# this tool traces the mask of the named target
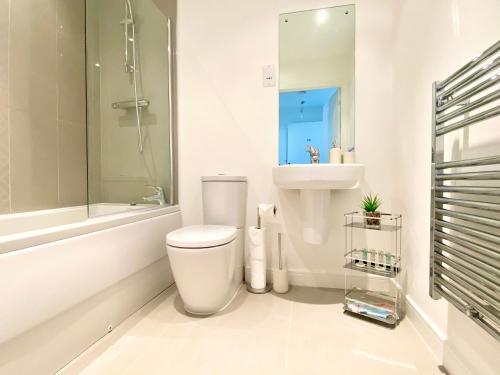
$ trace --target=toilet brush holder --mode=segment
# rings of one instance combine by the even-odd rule
[[[289,288],[287,271],[285,270],[274,269],[273,272],[273,291],[280,294],[284,294],[288,292]]]

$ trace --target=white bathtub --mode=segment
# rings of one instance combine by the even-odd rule
[[[54,351],[61,351],[61,345],[71,345],[57,342],[54,337],[44,337],[44,330],[37,328],[57,319],[70,311],[78,311],[78,307],[107,291],[109,299],[116,299],[114,304],[125,310],[114,315],[123,318],[135,311],[151,297],[174,282],[166,255],[165,234],[181,226],[181,216],[178,206],[141,209],[137,206],[130,206],[130,211],[46,228],[29,230],[21,233],[0,236],[0,370],[0,375],[4,370],[24,372],[20,370],[25,364],[14,348],[27,350],[26,345],[34,343],[32,350],[36,351],[39,346],[54,344]],[[54,361],[69,360],[105,333],[106,324],[116,324],[120,322],[109,322],[109,307],[98,307],[104,303],[97,298],[93,310],[103,309],[96,335],[83,341],[73,337],[67,339],[74,341],[74,348],[68,351],[67,358],[60,359],[61,355],[54,355]],[[17,227],[32,228],[45,218],[38,212],[31,216],[27,214],[12,215]],[[50,223],[78,217],[78,209],[63,209],[47,213],[46,222]],[[128,280],[126,290],[109,295],[110,291],[124,280]],[[100,206],[93,209],[108,212],[124,208],[110,205]],[[87,306],[82,316],[76,315],[76,322],[67,323],[69,328],[84,322]],[[135,275],[140,275],[141,287],[130,286]],[[57,369],[62,363],[47,364],[47,369]],[[89,323],[80,331],[85,338],[84,329],[93,330]],[[40,358],[48,358],[47,352],[40,352]],[[34,340],[30,332],[40,331]],[[134,306],[126,303],[131,300],[137,301]],[[134,295],[126,294],[133,289]],[[55,336],[64,336],[64,331]]]
[[[88,206],[78,206],[4,215],[0,215],[0,254],[7,252],[79,235],[153,217],[174,211],[178,211],[178,207],[160,207],[156,205],[134,205],[101,203]]]
[[[139,204],[137,205],[106,203],[95,204],[60,208],[10,214],[0,215],[0,237],[22,233],[29,231],[76,223],[92,218],[111,214],[128,212],[157,207],[156,205],[148,204]]]

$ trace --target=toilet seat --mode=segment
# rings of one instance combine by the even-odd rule
[[[235,239],[237,235],[237,228],[233,226],[209,225],[197,225],[193,226],[187,226],[169,233],[166,238],[167,245],[179,248],[200,249],[219,246],[229,243]]]

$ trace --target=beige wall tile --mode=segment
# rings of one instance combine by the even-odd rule
[[[148,182],[146,178],[120,178],[114,179],[103,177],[101,183],[101,202],[110,203],[145,203],[142,198],[149,195],[153,194],[154,192],[146,187],[145,186]]]
[[[0,106],[7,105],[8,97],[8,49],[9,27],[9,0],[0,0],[0,69]],[[2,111],[6,109],[2,107]]]
[[[12,212],[19,212],[53,208],[58,207],[58,146],[57,121],[51,115],[39,110],[37,111],[12,110],[10,114],[11,128],[11,186]]]
[[[85,0],[57,0],[57,74],[59,151],[59,206],[84,205],[87,200],[86,138],[85,54]]]
[[[86,147],[85,136],[86,138],[86,126],[85,122],[78,122],[60,121],[59,125],[59,204],[61,206],[69,206],[82,205],[86,204],[87,198]]]
[[[88,177],[89,203],[103,202],[101,187],[101,121],[100,94],[101,70],[100,66],[96,65],[100,60],[99,51],[99,7],[95,0],[89,1],[88,2],[86,17],[87,27],[86,33],[87,43],[94,47],[87,50],[88,71],[87,72],[87,93],[88,97],[87,118],[88,167]]]
[[[10,67],[10,106],[14,109],[29,109],[34,114],[40,113],[49,114],[56,119],[56,97],[57,93],[56,78],[56,65],[55,61],[56,51],[56,23],[55,0],[17,0],[12,2],[11,9],[11,21],[10,36],[11,40]]]
[[[86,117],[85,76],[85,3],[83,0],[57,0],[57,78],[58,100],[58,115],[60,120],[75,122],[84,122]]]
[[[6,106],[0,103],[0,214],[5,214],[10,212],[10,187],[9,154],[8,111]]]
[[[9,148],[8,115],[8,48],[9,26],[9,0],[0,0],[0,9],[3,9],[0,13],[0,214],[4,214],[9,212],[10,208],[9,189],[10,191],[9,174]]]
[[[58,173],[57,146],[57,114],[56,55],[56,23],[55,0],[16,0],[11,3],[10,50],[10,68],[9,72],[11,159],[11,187],[12,211],[17,212],[57,207],[58,188],[57,183]]]
[[[4,207],[5,185],[11,185],[12,211],[16,212],[86,204],[86,189],[85,68],[85,0],[17,0],[11,2],[9,37],[11,46],[9,80],[10,111],[10,166],[4,167],[3,143],[9,142],[4,130],[6,121],[0,118],[0,213]],[[5,32],[0,25],[0,51],[7,50],[1,43]],[[6,182],[4,169],[10,169],[11,180]],[[0,67],[0,91],[4,86]],[[6,23],[0,17],[0,24]]]

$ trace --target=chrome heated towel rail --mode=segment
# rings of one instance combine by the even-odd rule
[[[479,149],[464,150],[463,145],[461,153],[476,157],[456,160],[456,144],[467,144],[469,126],[500,115],[500,40],[488,49],[447,78],[433,84],[432,157],[431,210],[430,295],[436,299],[443,297],[468,316],[498,340],[500,339],[500,142],[497,135],[494,145],[488,145],[488,154],[495,153],[496,155],[477,157]],[[500,116],[487,125],[495,128],[495,134],[500,134]],[[452,132],[463,129],[462,142],[456,137],[461,135]],[[450,148],[455,149],[445,154]]]

